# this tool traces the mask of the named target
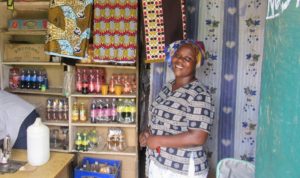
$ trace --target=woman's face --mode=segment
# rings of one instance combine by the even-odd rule
[[[195,75],[196,64],[197,64],[196,58],[196,54],[191,45],[183,45],[177,50],[173,57],[172,62],[172,67],[176,78],[182,77],[180,78],[194,77]]]

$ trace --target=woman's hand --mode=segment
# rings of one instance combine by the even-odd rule
[[[149,148],[153,150],[154,150],[160,147],[159,138],[159,136],[156,136],[150,135],[147,140],[147,143],[146,143]]]
[[[147,131],[142,131],[144,132],[140,133],[139,138],[140,145],[141,147],[145,147],[147,143],[147,140],[150,135],[150,134],[149,130],[145,130]]]

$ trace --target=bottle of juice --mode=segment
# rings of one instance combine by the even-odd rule
[[[79,113],[79,120],[82,122],[86,122],[87,121],[86,110],[84,104],[85,103],[81,103]]]
[[[73,122],[77,122],[79,119],[79,112],[77,102],[75,102],[73,103],[72,112],[72,120]]]

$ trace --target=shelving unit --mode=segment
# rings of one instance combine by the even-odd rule
[[[7,28],[7,19],[24,17],[26,20],[36,16],[43,18],[47,18],[47,12],[50,1],[37,1],[33,2],[15,2],[16,17],[11,11],[6,9],[6,2],[0,2],[0,13],[1,11],[0,25],[0,87],[4,90],[18,95],[30,103],[36,106],[38,112],[43,120],[44,124],[51,128],[57,129],[62,128],[68,129],[68,144],[66,148],[56,149],[51,149],[52,151],[65,152],[76,152],[80,161],[84,156],[95,157],[99,157],[105,159],[114,159],[122,161],[122,178],[138,178],[138,119],[136,114],[135,122],[130,124],[124,124],[115,122],[109,123],[92,123],[88,122],[84,123],[79,122],[73,123],[71,118],[72,110],[73,101],[84,102],[88,107],[93,99],[115,98],[120,99],[134,99],[136,103],[136,109],[138,112],[138,92],[134,94],[115,95],[113,94],[104,95],[98,94],[84,94],[75,92],[74,81],[64,81],[64,76],[65,72],[71,73],[75,79],[75,68],[104,68],[106,73],[106,81],[108,82],[112,74],[118,73],[135,75],[138,87],[138,64],[132,65],[88,64],[76,64],[76,66],[69,66],[56,62],[36,62],[22,61],[18,62],[5,60],[4,55],[4,46],[12,41],[27,41],[30,43],[43,43],[46,31],[42,30],[34,31],[9,31]],[[108,150],[104,143],[100,148],[84,152],[75,150],[74,145],[75,134],[79,131],[90,129],[96,129],[103,139],[102,141],[106,143],[106,136],[109,128],[120,128],[125,131],[127,148],[123,151],[118,152]],[[9,78],[9,69],[13,67],[26,68],[36,67],[38,68],[43,67],[47,72],[49,80],[49,89],[44,91],[29,89],[10,89],[8,84]],[[69,119],[64,121],[56,120],[46,120],[46,106],[48,98],[68,98],[68,109]],[[69,83],[72,91],[66,96],[63,92],[63,87],[65,82]],[[87,114],[91,110],[87,107]]]

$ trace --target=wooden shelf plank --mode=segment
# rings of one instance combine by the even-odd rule
[[[43,121],[44,124],[50,126],[69,126],[69,125],[68,121]]]
[[[49,1],[40,1],[24,2],[16,2],[15,0],[14,5],[16,10],[31,10],[31,11],[35,8],[33,7],[38,7],[39,9],[37,10],[48,10],[49,6]],[[7,6],[7,3],[5,2],[0,2],[0,6]]]
[[[46,35],[46,30],[31,30],[33,31],[27,30],[15,30],[9,31],[4,29],[3,28],[0,32],[5,35]]]
[[[134,94],[124,95],[126,94],[122,95],[124,94],[120,95],[114,95],[110,94],[106,95],[96,94],[83,94],[76,92],[77,93],[73,93],[72,92],[71,97],[78,97],[93,98],[136,98],[136,95]]]
[[[136,149],[136,147],[135,146],[127,147],[124,151],[120,152],[115,151],[111,151],[106,148],[106,145],[105,147],[101,149],[97,149],[89,151],[80,151],[72,150],[72,152],[77,152],[87,154],[98,154],[109,155],[113,155],[130,156],[137,156]]]
[[[98,63],[100,64],[82,64],[84,63],[80,64],[81,63],[77,64],[76,65],[76,66],[81,67],[100,67],[107,68],[122,69],[128,69],[135,70],[137,69],[136,66],[120,65],[116,65],[104,64]]]
[[[2,62],[2,64],[7,65],[22,65],[37,66],[61,66],[65,65],[57,62]]]
[[[50,148],[50,151],[58,152],[62,152],[69,153],[69,150],[57,149]]]
[[[63,96],[63,93],[61,88],[50,88],[45,91],[30,89],[12,89],[6,88],[5,90],[12,93],[23,94],[27,94],[44,95],[48,95]]]
[[[136,128],[136,124],[135,123],[129,124],[113,123],[71,123],[71,126],[75,126],[88,127],[121,127],[132,128]]]

